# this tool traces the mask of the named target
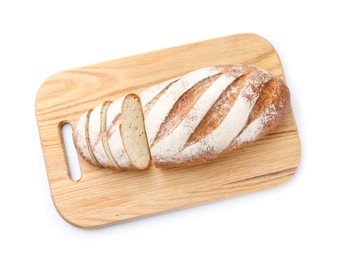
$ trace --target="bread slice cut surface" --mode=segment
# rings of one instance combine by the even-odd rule
[[[144,122],[144,117],[141,103],[140,99],[137,95],[133,94],[128,94],[125,98],[122,105],[122,120],[120,128],[122,140],[124,145],[125,150],[131,162],[137,169],[141,170],[145,169],[149,166],[151,159]]]

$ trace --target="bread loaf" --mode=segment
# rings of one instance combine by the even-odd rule
[[[78,122],[74,132],[74,142],[81,156],[91,164],[105,167],[127,169],[146,169],[151,158],[156,167],[173,167],[204,162],[217,157],[224,153],[235,149],[249,142],[256,140],[266,134],[281,122],[289,106],[290,95],[287,87],[282,80],[259,68],[248,65],[224,65],[215,67],[203,68],[169,80],[147,89],[140,94],[142,109],[139,98],[135,95],[129,95],[114,102],[105,104],[85,113]]]

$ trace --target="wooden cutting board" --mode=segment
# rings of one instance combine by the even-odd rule
[[[246,63],[261,67],[280,77],[284,77],[282,67],[276,52],[270,43],[258,35],[250,34],[240,34],[171,48],[60,72],[48,78],[41,87],[36,98],[36,114],[52,198],[59,213],[69,223],[82,228],[92,228],[134,219],[254,191],[272,187],[287,180],[294,174],[300,160],[300,144],[292,111],[291,109],[281,125],[266,137],[207,164],[191,167],[168,169],[157,169],[152,167],[144,171],[118,172],[93,167],[79,157],[82,178],[76,182],[71,180],[61,133],[61,127],[66,121],[74,127],[81,114],[107,100],[114,100],[121,96],[131,92],[138,93],[143,89],[168,79],[202,67],[233,63]]]

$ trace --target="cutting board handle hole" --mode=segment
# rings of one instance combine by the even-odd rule
[[[60,126],[62,138],[64,146],[66,156],[68,165],[68,170],[69,176],[71,180],[76,182],[80,180],[82,175],[81,172],[78,158],[76,148],[75,148],[72,136],[72,125],[66,122],[63,122]]]

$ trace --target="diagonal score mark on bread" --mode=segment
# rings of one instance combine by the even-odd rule
[[[220,125],[223,120],[227,115],[231,107],[234,103],[240,92],[241,87],[244,81],[246,81],[247,76],[242,75],[237,78],[223,91],[219,97],[210,108],[197,126],[194,131],[189,137],[183,148],[185,148],[190,145],[201,140],[214,130],[218,125]]]
[[[206,90],[222,75],[219,72],[218,74],[211,76],[205,78],[198,82],[185,92],[177,101],[171,109],[164,121],[161,125],[159,131],[156,136],[151,146],[151,147],[160,141],[168,136],[184,119],[194,106],[197,101]]]
[[[277,78],[272,78],[269,82],[265,84],[257,101],[251,113],[247,124],[239,134],[233,141],[229,149],[235,149],[247,143],[259,138],[263,136],[269,132],[276,127],[283,118],[288,110],[285,108],[289,106],[290,98],[290,94],[288,89],[285,84],[282,80]]]
[[[144,114],[145,115],[151,110],[153,106],[158,100],[165,92],[169,87],[180,79],[181,78],[175,78],[168,81],[167,81],[163,84],[157,85],[152,88],[150,88],[148,93],[145,93],[147,91],[144,91],[144,95],[142,96],[141,97],[141,98],[145,104],[143,108]]]

